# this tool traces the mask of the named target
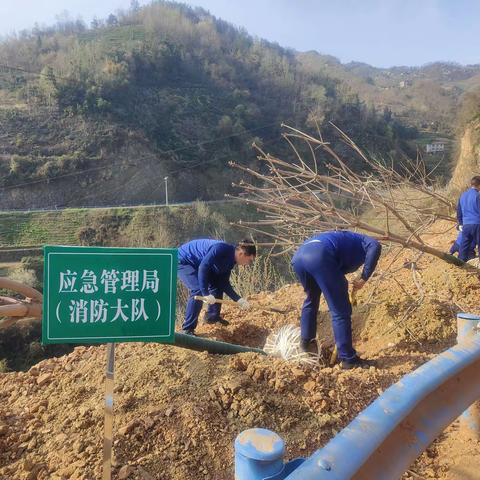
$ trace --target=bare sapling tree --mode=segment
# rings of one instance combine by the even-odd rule
[[[286,129],[282,137],[290,144],[294,159],[287,161],[265,152],[261,148],[254,145],[258,152],[259,168],[251,168],[236,164],[230,164],[249,174],[251,180],[242,180],[237,186],[244,192],[233,197],[256,206],[258,211],[264,214],[264,219],[253,222],[240,222],[242,226],[271,238],[272,243],[283,247],[288,250],[303,242],[311,234],[322,231],[340,229],[360,230],[383,242],[388,242],[429,254],[456,266],[464,266],[470,271],[474,268],[425,241],[426,234],[434,235],[432,226],[437,219],[451,221],[453,229],[455,206],[435,185],[421,159],[398,166],[390,165],[367,156],[350,138],[338,129],[337,131],[356,159],[355,169],[335,152],[329,143],[324,141],[319,131],[315,137],[287,125],[282,126]]]
[[[425,163],[419,153],[415,161],[405,156],[403,160],[397,161],[398,165],[394,165],[393,161],[389,164],[377,158],[368,156],[343,132],[337,127],[331,123],[342,139],[363,162],[363,166],[372,173],[368,177],[374,176],[383,184],[383,188],[378,188],[378,193],[385,193],[387,201],[394,201],[396,210],[415,223],[427,223],[441,219],[456,223],[456,205],[449,197],[444,194],[436,184],[434,176],[435,168],[428,170]]]

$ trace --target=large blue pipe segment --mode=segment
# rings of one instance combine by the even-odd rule
[[[480,338],[478,336],[449,349],[406,376],[389,388],[376,400],[362,412],[324,447],[316,452],[288,476],[285,480],[391,480],[398,479],[437,436],[467,408],[480,397]]]

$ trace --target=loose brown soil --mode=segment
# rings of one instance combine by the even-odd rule
[[[309,455],[327,442],[385,389],[404,375],[455,342],[455,312],[462,310],[479,313],[477,305],[480,283],[476,277],[426,255],[418,259],[413,269],[417,276],[414,282],[411,262],[417,259],[417,253],[405,251],[394,262],[392,275],[382,277],[382,272],[394,257],[394,252],[385,252],[377,274],[359,294],[353,318],[357,348],[362,355],[376,359],[379,367],[366,370],[343,371],[337,366],[307,367],[252,353],[229,356],[210,355],[158,344],[121,344],[117,346],[115,389],[114,478],[192,480],[233,480],[233,443],[237,434],[251,426],[273,429],[286,440],[288,458]],[[105,346],[77,347],[71,354],[39,363],[26,372],[0,374],[0,479],[101,479],[102,455]],[[233,307],[224,308],[224,317],[232,323],[228,327],[200,325],[197,332],[203,336],[240,344],[261,347],[269,333],[286,324],[297,325],[304,294],[298,285],[288,285],[272,294],[261,293],[252,298],[252,303],[283,308],[289,312],[283,315],[255,309],[244,313]],[[463,438],[455,423],[426,451],[402,478],[479,479],[480,449],[478,442]],[[318,338],[327,349],[332,343],[331,326],[323,300],[318,319]],[[453,232],[440,237],[439,245],[447,251]],[[424,300],[414,309],[420,296]]]

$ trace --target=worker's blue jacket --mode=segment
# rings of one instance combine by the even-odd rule
[[[229,278],[231,271],[235,265],[235,246],[218,240],[206,239],[198,239],[186,243],[180,246],[178,250],[178,260],[180,265],[189,265],[195,269],[198,273],[198,279],[199,287],[203,296],[209,295],[209,285],[214,285],[221,288],[221,290],[236,302],[240,297],[231,286]]]
[[[305,241],[303,245],[313,242],[322,242],[326,244],[330,244],[333,248],[340,270],[344,274],[355,272],[363,263],[364,267],[361,275],[361,279],[368,280],[374,271],[381,252],[381,246],[378,241],[368,236],[349,231],[332,231],[317,234]]]
[[[457,217],[459,225],[463,225],[480,224],[480,193],[476,189],[472,187],[465,192],[461,195],[457,205]]]

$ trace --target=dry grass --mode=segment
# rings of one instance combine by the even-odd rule
[[[275,291],[287,283],[294,281],[294,276],[286,257],[274,257],[269,253],[267,254],[258,256],[251,266],[239,267],[232,271],[231,280],[232,285],[242,296],[247,297],[253,294],[263,291]]]

